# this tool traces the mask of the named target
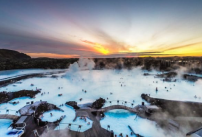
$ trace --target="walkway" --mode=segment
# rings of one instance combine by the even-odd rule
[[[15,120],[19,118],[19,116],[7,114],[0,114],[0,119],[8,119]]]
[[[112,105],[110,106],[96,110],[97,109],[92,109],[92,110],[105,112],[108,111],[116,109],[122,109],[127,110],[131,112],[137,113],[138,111],[134,108],[129,107],[122,105]]]
[[[68,133],[71,137],[111,137],[111,133],[107,130],[101,127],[100,122],[99,123],[100,118],[98,116],[94,116],[91,112],[91,109],[78,109],[80,110],[76,110],[76,116],[74,120],[76,120],[77,117],[85,116],[92,120],[93,121],[92,126],[93,127],[89,129],[84,132],[73,131],[68,129],[60,130],[50,131],[43,136],[51,136],[49,135],[53,136],[64,137],[68,137]]]

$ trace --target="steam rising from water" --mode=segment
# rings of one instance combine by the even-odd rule
[[[95,66],[95,64],[93,60],[86,58],[80,58],[78,62],[74,62],[74,63],[70,65],[69,70],[72,72],[76,72],[80,70],[92,70]]]
[[[61,130],[57,131],[57,137],[67,137],[71,137],[71,136],[68,132],[67,130]],[[50,132],[42,134],[41,137],[56,137],[55,135],[50,133],[51,131]]]
[[[23,79],[22,84],[16,84],[17,86],[10,85],[5,87],[1,88],[1,91],[9,91],[14,92],[23,89],[32,89],[41,88],[42,92],[46,92],[46,94],[42,96],[38,94],[35,99],[21,98],[15,99],[15,101],[20,101],[19,105],[14,106],[10,104],[1,104],[0,109],[5,108],[15,109],[19,109],[25,105],[29,101],[37,101],[41,100],[58,105],[63,104],[68,101],[76,101],[81,104],[87,102],[91,102],[100,97],[113,101],[112,104],[117,102],[115,100],[122,100],[130,102],[136,101],[133,104],[138,105],[143,101],[140,96],[143,93],[149,94],[154,97],[167,99],[187,101],[193,101],[202,102],[201,98],[202,80],[199,80],[195,83],[182,80],[181,77],[178,77],[180,80],[175,83],[171,82],[163,82],[163,80],[152,76],[143,76],[144,71],[139,68],[134,68],[131,70],[94,70],[95,64],[92,59],[81,58],[79,61],[72,64],[64,75],[64,76],[57,79],[51,78],[50,77],[44,78],[35,78],[24,80]],[[120,115],[113,117],[110,112],[107,118],[102,120],[103,125],[102,126],[106,128],[105,126],[109,121],[112,128],[114,125],[114,131],[123,132],[125,131],[121,128],[116,126],[116,123],[112,121],[118,121],[120,125],[127,127],[129,125],[133,125],[137,132],[138,133],[148,136],[159,137],[182,137],[177,133],[165,133],[165,131],[161,129],[153,122],[147,120],[139,119],[135,121],[133,116],[131,117],[127,117],[119,122],[118,120]],[[65,113],[60,112],[60,114],[53,113],[57,119],[62,115],[67,115],[66,122],[72,123],[72,119],[67,119],[72,117],[68,116],[68,112],[72,114],[74,112],[68,108],[61,108],[65,110]],[[176,72],[180,75],[184,74],[184,69],[182,68]],[[88,92],[86,93],[82,92],[82,88]],[[31,82],[35,85],[34,87],[30,86]],[[64,95],[58,98],[58,94],[62,94]],[[151,73],[159,73],[158,71],[154,71]],[[82,103],[78,100],[82,97]],[[158,92],[155,91],[156,87],[158,87]],[[142,128],[149,129],[144,131]],[[0,113],[4,113],[2,110]],[[126,134],[129,134],[128,130]],[[197,98],[194,97],[196,94]],[[60,89],[57,87],[62,87]]]

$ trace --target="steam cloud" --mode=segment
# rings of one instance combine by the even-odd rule
[[[82,70],[90,70],[94,69],[95,65],[94,61],[90,59],[86,58],[80,58],[79,61],[74,63],[70,65],[69,70],[69,71],[74,72],[76,72]]]

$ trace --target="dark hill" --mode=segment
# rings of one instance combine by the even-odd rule
[[[5,49],[0,49],[0,59],[3,59],[1,58],[6,59],[30,59],[31,57],[23,53],[21,53],[17,51]]]

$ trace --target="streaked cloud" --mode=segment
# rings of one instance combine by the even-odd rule
[[[196,43],[192,43],[178,46],[170,47],[163,51],[166,51],[179,49],[185,48],[198,45],[199,44],[201,44],[202,46],[202,42],[198,42]]]
[[[129,1],[109,1],[105,0],[99,1],[93,1],[89,0],[83,1],[53,1],[55,0],[33,1],[21,0],[17,2],[5,1],[0,1],[0,48],[4,48],[16,50],[27,53],[33,57],[53,57],[57,58],[74,57],[114,57],[147,56],[187,56],[198,56],[202,55],[202,26],[202,0],[197,0],[193,1],[189,0],[179,1],[174,0],[168,1],[157,0],[149,1],[141,1],[137,0]]]

